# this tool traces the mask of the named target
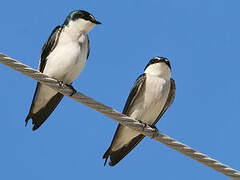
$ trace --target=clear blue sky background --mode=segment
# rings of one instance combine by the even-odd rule
[[[85,1],[70,0],[66,1],[14,1],[10,0],[1,2],[0,20],[1,24],[0,33],[0,51],[37,69],[41,48],[55,26],[62,24],[69,12],[76,9],[83,9],[92,13],[103,24],[95,27],[89,34],[91,43],[91,53],[84,70],[73,85],[79,91],[121,112],[131,87],[135,80],[142,72],[149,59],[157,55],[168,57],[172,65],[172,75],[176,82],[177,89],[175,101],[171,107],[157,125],[160,131],[232,167],[240,170],[239,117],[240,84],[239,37],[240,28],[239,21],[239,1],[211,0],[174,0],[162,1],[158,0],[110,1],[89,0]],[[69,98],[65,97],[54,112],[39,130],[34,133],[31,129],[31,122],[25,129],[24,120],[29,110],[35,88],[35,81],[0,64],[1,87],[0,100],[1,119],[0,124],[0,179],[5,180],[26,179],[43,180],[87,179],[165,179],[169,180],[180,179],[229,179],[221,174],[159,143],[146,138],[115,167],[103,166],[102,156],[111,142],[117,123]]]

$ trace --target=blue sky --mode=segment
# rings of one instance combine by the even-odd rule
[[[91,53],[84,70],[73,85],[79,91],[121,112],[131,87],[135,80],[142,72],[149,59],[157,55],[166,57],[171,61],[172,69],[172,76],[175,80],[177,89],[174,103],[159,122],[157,126],[160,131],[240,171],[239,146],[239,103],[240,97],[239,68],[240,64],[239,57],[240,28],[239,21],[239,1],[209,0],[177,0],[159,1],[155,0],[115,1],[99,1],[95,0],[81,1],[71,0],[67,1],[8,1],[1,2],[0,19],[1,23],[0,34],[0,51],[37,69],[41,48],[55,26],[62,24],[69,12],[76,9],[83,9],[92,13],[103,24],[95,27],[90,33]],[[227,177],[159,143],[146,138],[115,167],[103,166],[102,156],[111,142],[117,123],[90,109],[66,97],[62,101],[54,112],[39,130],[34,133],[31,129],[31,123],[24,128],[24,121],[30,107],[36,83],[35,81],[0,64],[1,87],[0,100],[1,119],[0,124],[0,140],[1,144],[0,153],[0,179],[8,180],[19,179],[35,179],[35,180],[96,178],[101,179],[162,179],[170,180],[177,179],[228,179]]]

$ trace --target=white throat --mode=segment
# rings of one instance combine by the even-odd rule
[[[157,76],[162,77],[168,79],[170,79],[171,74],[171,70],[170,69],[165,63],[161,62],[159,63],[155,63],[148,66],[144,72],[144,73]]]
[[[74,21],[70,21],[68,25],[66,27],[65,25],[64,31],[68,33],[75,39],[79,39],[80,36],[84,34],[85,36],[95,25],[95,24],[89,21],[82,19],[78,19]]]

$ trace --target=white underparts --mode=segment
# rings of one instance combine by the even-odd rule
[[[91,22],[83,20],[84,21],[78,20],[69,24],[69,26],[64,28],[60,35],[57,46],[55,48],[49,55],[46,60],[46,64],[45,68],[43,72],[49,76],[63,82],[63,83],[68,84],[72,83],[76,79],[83,69],[85,65],[88,53],[88,43],[87,32],[92,29],[93,26]],[[35,100],[35,105],[33,109],[33,113],[37,112],[46,105],[53,96],[57,94],[57,92],[46,86],[41,86]]]
[[[152,125],[162,110],[166,102],[169,93],[170,87],[170,79],[165,79],[166,74],[165,73],[164,78],[155,75],[147,74],[146,77],[145,86],[141,88],[141,89],[138,95],[129,111],[129,116],[137,120],[139,120],[146,123],[150,125]],[[112,150],[114,151],[124,146],[127,146],[131,140],[140,134],[133,130],[127,127],[123,126],[122,125],[122,129],[119,133],[118,137],[112,146]]]

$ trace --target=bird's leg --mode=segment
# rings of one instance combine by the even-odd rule
[[[142,130],[144,130],[147,126],[148,125],[140,120],[138,120],[139,122],[143,124],[143,126]]]
[[[153,135],[152,138],[155,138],[157,134],[158,130],[156,126],[154,125],[150,125],[150,127],[154,129]]]
[[[77,92],[73,86],[72,87],[72,82],[71,84],[67,84],[65,85],[72,89],[73,92],[72,93],[70,96],[72,96]]]
[[[146,123],[141,121],[142,120],[137,120],[141,123],[144,124],[142,131],[143,130],[147,127],[147,125],[154,129],[154,131],[152,137],[153,138],[155,138],[157,134],[158,130],[156,126],[155,125],[151,125],[147,124]]]

